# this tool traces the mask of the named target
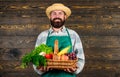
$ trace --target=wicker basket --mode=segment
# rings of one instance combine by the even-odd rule
[[[59,69],[63,69],[67,68],[76,67],[77,58],[76,60],[59,60],[57,54],[59,50],[58,47],[58,40],[55,40],[54,49],[53,59],[48,59],[47,64],[47,66],[48,70],[50,68]],[[56,57],[57,57],[57,58],[56,59]]]
[[[66,60],[68,61],[60,60],[48,60],[47,65],[48,70],[50,68],[58,69],[62,69],[67,68],[76,67],[76,64],[77,60]]]

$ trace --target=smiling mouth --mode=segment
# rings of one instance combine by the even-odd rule
[[[53,21],[54,22],[58,23],[63,21],[62,20],[61,18],[54,18]]]
[[[56,19],[55,22],[60,22],[62,20]]]

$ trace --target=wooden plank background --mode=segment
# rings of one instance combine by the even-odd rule
[[[45,9],[50,5],[53,3],[63,3],[72,9],[72,14],[66,22],[66,26],[78,32],[78,33],[82,40],[85,54],[86,60],[85,66],[83,70],[77,77],[120,77],[120,0],[51,0],[20,0],[0,0],[0,77],[40,77],[34,71],[32,67],[32,65],[26,69],[23,70],[16,68],[20,65],[22,56],[26,53],[30,52],[34,47],[38,34],[44,30],[48,29],[49,27],[49,21],[45,14]]]

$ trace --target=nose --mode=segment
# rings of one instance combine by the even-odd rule
[[[59,14],[56,14],[55,17],[58,18],[59,16]]]

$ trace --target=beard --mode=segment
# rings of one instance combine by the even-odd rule
[[[63,26],[65,22],[65,18],[63,21],[61,18],[54,18],[52,21],[50,18],[50,20],[52,27],[57,28],[59,28]],[[55,21],[55,20],[59,20],[60,21]]]

